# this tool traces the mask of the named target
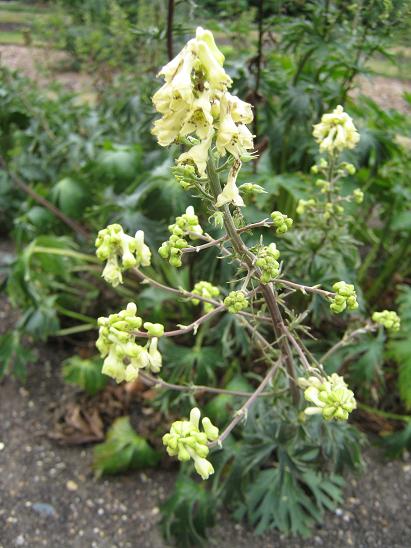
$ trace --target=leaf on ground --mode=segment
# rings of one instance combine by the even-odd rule
[[[154,466],[158,463],[160,456],[148,443],[145,439],[137,434],[132,427],[128,417],[121,417],[116,420],[108,432],[107,437],[105,442],[95,447],[93,466],[98,476],[105,474],[115,474],[123,472],[130,469],[137,469]]]
[[[86,359],[82,359],[78,356],[75,355],[67,359],[63,362],[63,376],[65,381],[77,385],[89,394],[94,395],[106,386],[108,379],[101,371],[102,369],[102,361],[100,358]]]

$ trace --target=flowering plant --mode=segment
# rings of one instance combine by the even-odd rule
[[[310,404],[300,418],[319,413],[326,421],[346,421],[356,406],[354,394],[338,374],[327,375],[320,360],[315,358],[302,343],[295,324],[288,319],[285,303],[287,295],[296,291],[319,296],[328,302],[333,313],[356,310],[359,306],[354,286],[344,281],[335,281],[330,290],[300,284],[282,277],[281,253],[277,245],[284,234],[292,230],[293,220],[281,211],[273,211],[269,218],[247,225],[240,210],[245,204],[242,194],[255,190],[253,185],[238,187],[237,180],[242,164],[253,159],[253,136],[247,126],[253,119],[252,106],[228,92],[232,82],[224,67],[224,57],[217,47],[211,32],[198,27],[195,37],[189,41],[179,54],[159,72],[165,83],[154,95],[153,104],[161,116],[155,123],[152,131],[161,146],[177,144],[187,148],[176,158],[175,179],[183,189],[198,194],[215,225],[226,230],[220,238],[213,238],[204,230],[192,205],[168,227],[172,236],[159,248],[159,255],[174,267],[181,267],[186,255],[214,247],[218,248],[221,258],[236,263],[239,275],[230,281],[231,290],[227,291],[204,280],[197,282],[191,292],[163,285],[148,276],[141,268],[150,265],[151,252],[144,243],[144,234],[139,230],[135,238],[125,235],[119,225],[112,225],[100,232],[96,242],[98,258],[108,261],[102,274],[108,283],[119,285],[124,270],[133,269],[140,280],[190,300],[195,304],[204,303],[204,313],[191,324],[168,332],[163,325],[145,322],[136,315],[137,307],[131,302],[122,312],[99,319],[100,333],[97,345],[104,359],[103,372],[115,378],[117,382],[139,379],[147,384],[179,390],[192,390],[193,387],[171,384],[157,375],[162,368],[162,358],[158,348],[158,339],[197,332],[198,327],[217,315],[225,313],[235,314],[260,352],[267,366],[262,380],[251,394],[240,394],[247,399],[221,433],[206,416],[202,419],[203,431],[199,429],[200,410],[196,407],[191,410],[190,418],[174,422],[163,440],[169,454],[183,462],[193,460],[196,471],[204,480],[214,473],[214,467],[208,457],[211,449],[220,448],[237,424],[246,419],[249,411],[261,396],[275,395],[277,390],[286,388],[296,409],[302,407],[300,388],[304,389],[304,397]],[[299,216],[315,213],[326,223],[343,216],[345,202],[360,203],[363,195],[360,189],[340,201],[331,199],[338,191],[338,180],[355,172],[354,166],[340,161],[340,152],[355,147],[360,138],[351,117],[339,106],[330,114],[325,114],[312,132],[323,155],[311,171],[322,176],[316,183],[326,199],[301,201],[297,209]],[[247,246],[247,236],[255,229],[268,229],[271,242]],[[374,321],[392,329],[396,327],[396,318],[386,311],[373,317]],[[135,343],[138,337],[149,339],[145,347]],[[239,395],[236,391],[221,390],[225,395]],[[271,326],[269,331],[261,329],[261,321]],[[377,326],[369,321],[365,329],[373,330]],[[211,387],[201,387],[204,391],[217,389]],[[190,241],[203,242],[192,246]]]

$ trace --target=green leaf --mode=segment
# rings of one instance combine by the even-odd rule
[[[404,450],[411,451],[411,420],[403,430],[387,436],[383,438],[382,444],[390,458],[400,458]]]
[[[63,377],[66,382],[78,385],[82,389],[91,395],[93,395],[100,391],[106,386],[108,379],[109,378],[101,373],[102,365],[102,361],[100,358],[96,357],[92,359],[82,359],[78,356],[73,356],[63,361]]]
[[[52,190],[51,195],[53,201],[63,212],[71,217],[76,218],[82,217],[84,208],[90,203],[90,194],[79,182],[67,177],[56,183]]]
[[[22,381],[24,381],[26,377],[26,365],[36,358],[36,353],[27,349],[21,342],[21,336],[19,331],[13,330],[6,333],[0,336],[0,380],[6,373],[13,374]]]
[[[411,410],[411,340],[409,335],[411,330],[411,289],[407,286],[402,286],[398,297],[399,313],[401,320],[401,327],[399,333],[394,337],[390,338],[388,345],[388,356],[395,360],[398,365],[398,387],[401,398],[407,410]]]
[[[162,517],[161,525],[167,541],[177,540],[177,545],[182,547],[203,546],[207,544],[207,528],[212,527],[215,523],[218,504],[218,499],[210,492],[206,490],[205,482],[200,484],[185,476],[183,470],[176,482],[173,494],[167,500],[161,507]]]
[[[358,384],[364,382],[368,384],[372,382],[377,374],[379,374],[384,360],[384,343],[385,339],[382,331],[380,331],[377,336],[368,341],[357,345],[356,348],[360,356],[352,365],[353,378],[355,379]]]
[[[239,399],[234,396],[225,394],[219,394],[210,400],[204,408],[204,415],[209,417],[214,424],[221,426],[227,422],[235,409],[235,402]],[[236,375],[225,387],[227,390],[251,392],[252,388],[245,378],[240,375]],[[244,401],[242,397],[240,401]]]
[[[160,455],[149,445],[147,441],[136,433],[130,424],[129,417],[121,417],[114,422],[107,434],[106,441],[96,446],[94,450],[93,468],[98,476],[105,474],[111,475],[121,473],[129,470],[155,466],[160,459]]]

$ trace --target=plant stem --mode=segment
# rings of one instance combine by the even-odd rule
[[[374,324],[366,324],[365,326],[345,335],[342,339],[330,348],[320,359],[320,363],[324,363],[329,357],[342,347],[348,344],[353,339],[363,334],[374,331],[374,330],[378,329],[378,326]]]
[[[402,415],[396,414],[389,412],[383,411],[373,407],[367,405],[363,403],[358,402],[358,408],[364,410],[368,412],[385,418],[399,421],[406,422],[406,423],[411,422],[411,415]]]
[[[286,330],[276,298],[276,294],[271,285],[262,284],[261,289],[271,317],[274,333],[279,342],[279,346],[284,358],[287,371],[290,378],[290,389],[294,404],[298,404],[299,400],[299,391],[296,382],[296,376],[291,349],[288,342]],[[243,260],[249,269],[254,268],[254,256],[245,245],[237,231],[228,205],[223,206],[224,224],[234,249]],[[222,192],[221,184],[212,159],[209,157],[207,164],[207,172],[209,177],[211,190],[215,198]],[[285,335],[285,337],[280,336]]]
[[[77,325],[59,330],[52,334],[52,336],[64,336],[74,334],[91,330],[97,329],[96,325],[94,324],[80,324],[82,325]]]
[[[199,392],[207,392],[217,394],[221,394],[249,398],[251,393],[249,392],[237,391],[211,387],[203,385],[181,385],[167,382],[158,377],[154,377],[147,373],[140,371],[139,376],[144,383],[154,387],[155,388],[160,388],[169,389],[182,392],[190,392],[194,393]],[[272,392],[264,392],[259,393],[259,397],[272,396]]]
[[[164,332],[163,337],[171,337],[180,336],[188,333],[192,331],[196,332],[197,328],[202,324],[217,315],[227,310],[226,309],[225,305],[221,305],[202,316],[187,326],[177,330],[169,331]],[[132,333],[137,337],[148,338],[152,337],[146,332],[136,331]]]
[[[263,393],[264,389],[270,381],[279,365],[279,362],[276,362],[270,369],[256,390],[249,398],[245,403],[236,413],[234,418],[228,425],[224,430],[217,440],[208,444],[210,448],[215,446],[221,447],[222,442],[226,439],[231,432],[242,419],[246,417],[249,409],[260,395]]]
[[[94,255],[90,255],[74,251],[75,250],[67,249],[56,248],[41,246],[34,246],[32,250],[33,253],[38,253],[51,254],[71,257],[76,258],[94,263],[98,263],[100,262]]]
[[[59,313],[71,318],[86,322],[87,323],[92,325],[96,327],[97,323],[96,319],[88,316],[65,308],[59,305],[54,306]]]
[[[174,0],[168,0],[167,24],[167,51],[168,59],[170,62],[173,58],[173,31],[174,9]]]

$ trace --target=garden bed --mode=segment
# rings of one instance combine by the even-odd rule
[[[65,350],[52,343],[38,348],[38,360],[30,366],[26,384],[22,385],[8,376],[0,383],[0,448],[0,490],[2,494],[0,505],[0,547],[24,546],[129,547],[134,546],[156,548],[165,546],[158,527],[160,515],[159,506],[169,495],[176,475],[174,470],[142,471],[112,478],[96,480],[92,472],[92,445],[74,446],[62,445],[49,438],[55,427],[55,409],[76,396],[73,389],[63,382],[60,375],[60,363],[66,356]],[[411,516],[409,512],[411,485],[411,460],[384,462],[381,454],[373,450],[366,453],[367,469],[361,477],[351,478],[347,483],[345,503],[335,512],[328,515],[323,526],[315,530],[307,545],[340,548],[349,546],[374,548],[379,547],[404,548],[411,534]],[[222,515],[219,524],[210,533],[211,544],[227,547],[246,547],[256,542],[253,532]],[[258,537],[258,547],[296,548],[301,546],[301,539],[288,539],[275,532]],[[1,333],[13,320],[13,312],[3,296],[1,303]],[[139,401],[131,403],[131,411],[138,412]]]

